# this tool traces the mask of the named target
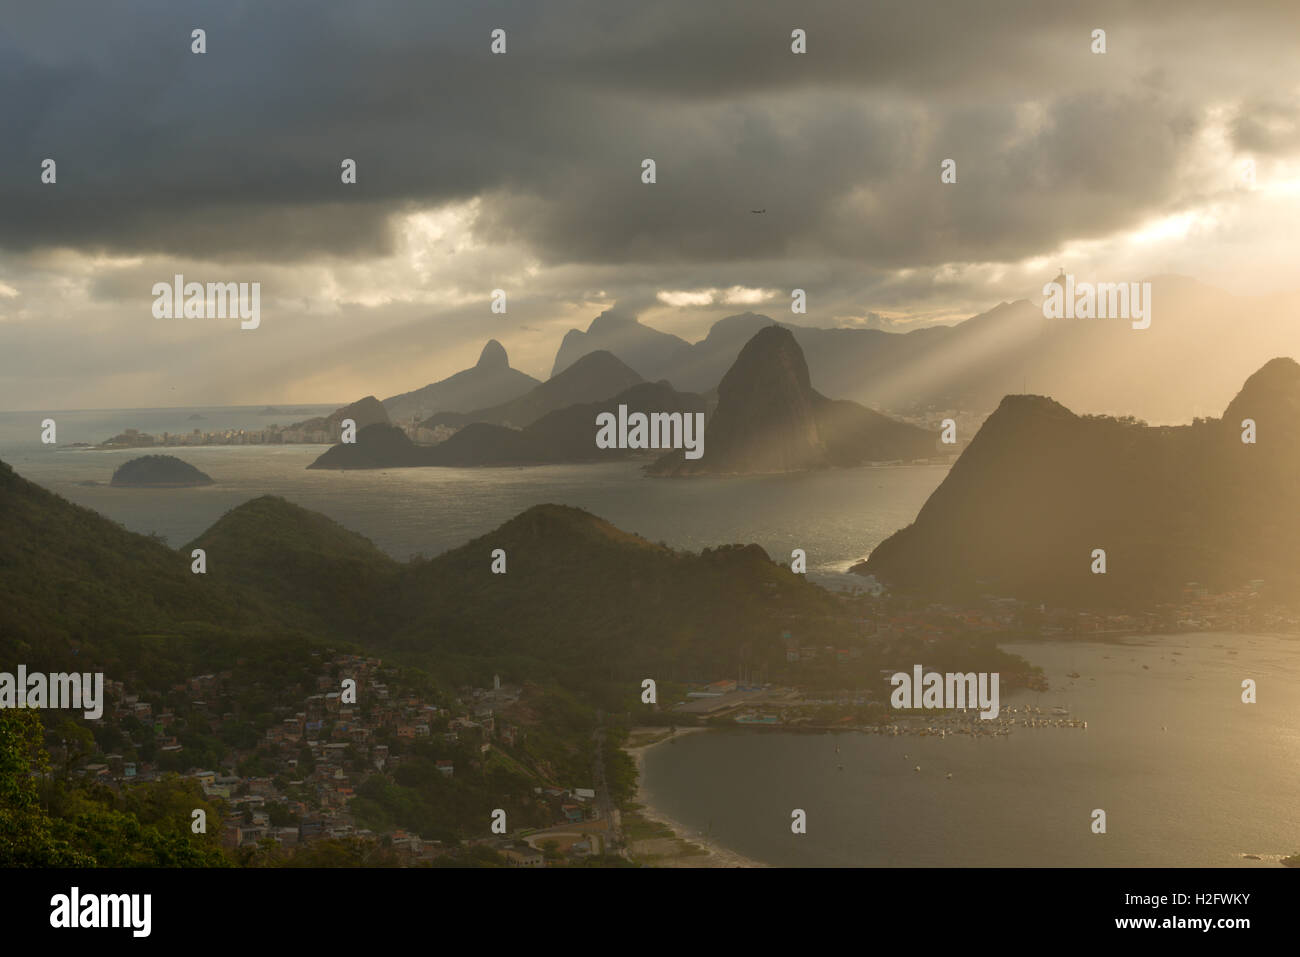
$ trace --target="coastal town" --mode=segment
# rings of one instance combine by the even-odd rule
[[[90,449],[101,451],[171,447],[293,445],[329,445],[339,442],[342,434],[341,424],[346,416],[353,415],[358,428],[375,421],[388,422],[401,429],[412,442],[423,445],[434,445],[446,439],[457,430],[447,426],[425,427],[417,418],[406,421],[391,421],[376,401],[363,401],[338,409],[328,416],[319,416],[283,426],[273,422],[262,428],[231,428],[203,429],[197,426],[188,431],[147,432],[134,428],[128,428],[97,443],[78,442],[61,445],[61,449],[68,451]],[[200,420],[204,417],[195,413],[190,420]]]
[[[504,768],[515,771],[526,757],[526,732],[509,715],[529,706],[530,690],[495,680],[490,688],[467,688],[446,702],[401,689],[393,681],[400,673],[372,657],[340,654],[320,658],[315,692],[295,704],[252,716],[221,710],[217,702],[230,700],[232,671],[197,675],[148,696],[129,692],[121,681],[107,681],[105,721],[121,747],[106,755],[64,742],[50,749],[55,764],[75,765],[74,775],[116,790],[176,775],[196,781],[204,797],[223,809],[220,843],[229,850],[272,855],[323,840],[352,841],[383,849],[396,864],[433,864],[463,844],[511,865],[536,866],[559,860],[579,861],[606,852],[617,822],[609,822],[590,780],[534,785],[526,797],[533,826],[496,834],[490,807],[482,810],[482,837],[430,838],[409,828],[365,826],[367,814],[361,810],[370,780],[391,780],[406,765],[431,759],[439,777],[448,781]],[[236,741],[223,758],[222,769],[195,767],[185,741],[201,737]]]

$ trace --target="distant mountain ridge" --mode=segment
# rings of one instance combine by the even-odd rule
[[[702,458],[686,459],[683,449],[668,452],[649,467],[650,475],[745,474],[859,465],[870,462],[924,459],[938,454],[937,436],[846,400],[830,400],[812,388],[807,364],[790,328],[765,324],[750,338],[718,388],[718,401],[706,426]],[[315,469],[347,469],[530,464],[607,460],[630,455],[629,449],[599,449],[595,444],[595,416],[626,406],[628,413],[706,413],[707,397],[675,390],[666,382],[640,383],[635,372],[606,351],[586,355],[526,395],[503,406],[464,415],[441,413],[424,422],[425,428],[452,427],[459,431],[435,446],[416,445],[401,430],[381,423],[358,432],[356,443],[335,445],[308,467]],[[633,384],[593,401],[578,401],[537,415],[541,410],[578,395],[600,395],[603,389],[629,382]],[[512,428],[506,422],[526,421],[524,428]]]
[[[619,317],[608,311],[596,317],[585,332],[572,328],[565,335],[557,352],[551,373],[552,377],[562,372],[585,355],[602,350],[611,352],[646,379],[657,379],[664,370],[677,369],[690,351],[692,345],[679,337],[650,328],[633,319]]]
[[[439,412],[465,413],[472,410],[496,406],[517,398],[540,384],[535,378],[510,367],[506,350],[497,340],[491,339],[485,345],[475,366],[416,390],[392,396],[382,401],[390,420],[401,422],[422,421]]]
[[[517,428],[524,428],[548,413],[579,403],[601,401],[643,381],[642,377],[608,351],[596,351],[583,356],[571,366],[517,398],[501,404],[464,413],[441,412],[422,422],[423,427],[432,429],[440,426],[459,427],[474,422]]]
[[[771,319],[750,313],[721,320],[714,324],[705,340],[694,345],[679,337],[658,331],[632,318],[614,316],[607,312],[594,319],[586,331],[572,329],[565,334],[553,365],[556,375],[585,355],[600,349],[616,356],[644,378],[652,381],[667,380],[677,389],[706,393],[716,387],[722,376],[734,361],[744,343],[762,326],[773,324]]]
[[[556,369],[574,361],[582,350],[606,349],[649,380],[668,380],[675,388],[703,393],[714,389],[751,336],[765,325],[780,324],[791,330],[804,353],[813,380],[823,394],[906,415],[951,410],[981,415],[993,410],[1007,393],[1048,392],[1071,407],[1095,413],[1130,414],[1153,421],[1179,422],[1223,408],[1242,380],[1275,354],[1300,354],[1300,329],[1292,320],[1292,302],[1287,296],[1236,296],[1184,277],[1153,276],[1152,326],[1137,332],[1124,320],[1044,319],[1041,307],[1027,300],[1008,301],[958,323],[897,331],[848,327],[825,328],[776,322],[767,316],[747,312],[717,320],[705,338],[692,344],[629,319],[602,314],[587,330],[567,333],[555,360]]]

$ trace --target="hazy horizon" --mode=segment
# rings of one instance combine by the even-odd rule
[[[58,408],[53,407],[0,409],[3,413],[148,410],[158,408],[167,409],[255,408],[261,406],[309,406],[339,408],[369,394],[382,400],[438,381],[475,365],[485,344],[499,338],[488,335],[480,344],[469,343],[469,359],[444,359],[444,368],[421,379],[402,383],[389,380],[361,393],[333,398],[284,396],[233,402],[196,402],[184,404],[164,402],[134,406],[94,406]],[[1158,424],[1179,424],[1207,414],[1216,417],[1247,375],[1269,358],[1300,355],[1300,336],[1282,329],[1264,332],[1264,342],[1255,342],[1255,357],[1215,371],[1221,373],[1213,383],[1204,383],[1194,404],[1169,416],[1152,416]],[[1183,309],[1194,308],[1196,315],[1177,315],[1173,318],[1191,323],[1204,320],[1205,296],[1210,297],[1211,311],[1221,298],[1232,294],[1187,276],[1165,275],[1150,277],[1157,290],[1170,281],[1181,297],[1177,302]],[[1035,382],[1041,388],[1019,390],[1008,387],[1007,394],[1026,391],[1053,396],[1079,413],[1131,414],[1134,410],[1127,407],[1100,406],[1090,397],[1080,402],[1081,397],[1057,394],[1062,382]],[[710,319],[710,324],[727,317],[753,313],[766,316],[776,322],[796,328],[819,329],[846,328],[819,324],[814,316],[786,316],[774,309],[767,312],[751,308]],[[956,326],[971,319],[978,319],[1001,308],[1027,303],[1038,309],[1042,296],[1026,297],[992,304],[977,314],[948,322],[933,322],[924,325]],[[614,316],[669,334],[667,330],[644,321],[639,316],[625,315],[615,309],[600,314],[584,324],[555,334],[554,349],[558,350],[565,333],[575,330],[584,331],[599,318]],[[1234,297],[1256,309],[1273,309],[1277,300],[1288,297]],[[521,370],[542,382],[550,378],[552,357],[543,368]],[[984,357],[966,353],[959,360],[964,366],[977,366]],[[707,328],[697,338],[685,340],[694,346],[706,340]],[[911,329],[883,329],[886,334],[904,334]],[[900,376],[915,375],[915,368],[900,370]],[[520,368],[512,353],[509,360],[513,368]],[[942,380],[944,374],[936,372],[934,378]],[[1090,371],[1087,363],[1079,363],[1085,370]],[[1281,318],[1269,312],[1266,318]],[[906,386],[900,386],[903,393],[908,391]]]

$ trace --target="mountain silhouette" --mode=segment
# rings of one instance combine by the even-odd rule
[[[353,469],[446,466],[456,467],[577,463],[620,459],[636,453],[627,449],[600,449],[595,443],[597,415],[602,412],[616,412],[621,404],[630,412],[690,413],[705,411],[705,398],[694,394],[677,392],[665,383],[639,383],[602,402],[574,404],[547,414],[521,430],[480,421],[465,425],[448,438],[434,446],[415,445],[400,429],[380,424],[360,431],[355,444],[338,444],[320,456],[309,468]]]
[[[506,349],[493,338],[486,343],[475,366],[416,390],[389,397],[382,401],[389,417],[396,422],[422,421],[438,412],[463,412],[498,405],[520,396],[539,384],[536,379],[510,367]]]
[[[1150,426],[1133,419],[1077,415],[1049,397],[1010,394],[990,416],[910,525],[887,538],[855,569],[901,589],[938,594],[997,594],[1086,606],[1134,606],[1175,599],[1188,581],[1223,591],[1260,578],[1281,592],[1300,584],[1300,498],[1293,478],[1300,466],[1300,367],[1292,359],[1273,359],[1250,377],[1220,419],[1198,419],[1184,426]],[[1106,574],[1093,574],[1093,549],[1105,550]],[[1247,418],[1256,426],[1256,443],[1242,442]]]
[[[328,416],[316,417],[289,426],[290,429],[307,431],[324,431],[329,433],[333,441],[340,441],[343,419],[353,419],[358,430],[370,425],[378,423],[389,424],[389,418],[384,406],[372,394],[336,410]]]
[[[552,371],[553,377],[567,369],[583,356],[596,351],[607,351],[616,356],[645,379],[654,380],[665,377],[665,373],[676,369],[690,349],[689,343],[679,337],[650,328],[631,318],[624,317],[607,310],[593,320],[586,331],[573,329],[566,333],[557,352]],[[717,383],[715,379],[704,388],[711,388]]]
[[[667,453],[649,469],[652,475],[735,474],[778,472],[862,464],[866,462],[921,458],[937,454],[936,436],[848,401],[828,399],[813,389],[806,361],[791,329],[767,324],[751,337],[718,386],[718,402],[705,431],[703,457],[691,461],[681,452]]]
[[[421,423],[427,428],[446,426],[456,428],[474,422],[484,422],[495,425],[523,428],[550,412],[576,404],[603,400],[643,381],[642,377],[609,352],[599,351],[583,356],[571,366],[517,398],[491,407],[478,409],[464,414],[445,412],[433,416]]]

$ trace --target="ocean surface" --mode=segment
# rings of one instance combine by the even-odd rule
[[[42,413],[0,413],[0,457],[22,476],[78,504],[89,507],[136,532],[161,534],[175,548],[193,540],[228,510],[259,495],[273,494],[327,515],[402,561],[416,554],[435,555],[487,533],[532,505],[552,503],[581,507],[623,529],[675,547],[694,550],[732,543],[758,543],[776,560],[787,562],[794,547],[807,551],[809,577],[827,584],[862,585],[863,579],[843,573],[891,533],[909,523],[946,474],[946,466],[860,468],[793,475],[735,478],[649,479],[642,474],[640,463],[504,468],[430,468],[369,471],[307,471],[326,446],[217,446],[109,451],[59,450],[39,443],[41,419],[55,418],[58,443],[100,442],[130,427],[151,433],[264,427],[274,421],[282,425],[304,416],[261,416],[256,408],[204,408]],[[193,489],[127,489],[108,486],[114,469],[125,461],[154,451],[175,455],[211,476],[217,484]]]
[[[1087,728],[1016,728],[1010,735],[984,738],[819,734],[739,730],[690,734],[646,750],[644,767],[647,801],[686,829],[758,861],[781,866],[1276,866],[1279,858],[1300,851],[1300,638],[1202,633],[1108,642],[1032,643],[1003,646],[1046,669],[1052,690],[1004,695],[1001,707],[1033,704],[1046,710],[1059,706],[1089,723]],[[1242,679],[1257,681],[1258,703],[1241,703]],[[807,834],[791,833],[791,812],[807,811]],[[1106,811],[1106,834],[1092,833],[1093,809]]]

